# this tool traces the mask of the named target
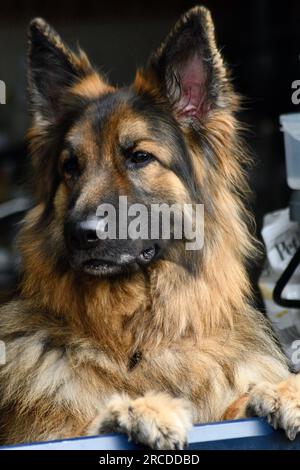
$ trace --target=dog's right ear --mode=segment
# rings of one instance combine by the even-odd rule
[[[29,34],[29,90],[33,115],[37,122],[41,123],[53,123],[61,109],[61,103],[70,89],[81,80],[91,74],[97,75],[100,83],[100,78],[94,71],[86,55],[80,50],[77,56],[65,45],[60,37],[56,32],[47,22],[40,18],[36,18],[30,23]]]
[[[227,69],[220,52],[217,47],[216,42],[214,26],[210,12],[206,7],[196,6],[182,16],[156,51],[152,53],[146,67],[138,72],[135,83],[136,88],[141,92],[146,92],[156,96],[167,98],[172,107],[176,119],[183,125],[188,125],[197,121],[205,121],[211,110],[218,108],[233,110],[237,103],[237,99],[233,91]]]

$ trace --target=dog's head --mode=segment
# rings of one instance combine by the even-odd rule
[[[37,198],[44,208],[39,227],[44,231],[48,249],[58,257],[64,257],[72,268],[96,275],[117,274],[152,263],[158,256],[165,256],[178,242],[173,235],[167,240],[159,235],[155,238],[118,236],[123,212],[120,206],[120,197],[126,197],[127,208],[137,203],[147,209],[156,204],[205,203],[208,211],[212,208],[211,191],[217,191],[218,180],[212,181],[212,169],[225,173],[224,164],[214,157],[213,147],[231,125],[230,119],[224,124],[224,112],[231,116],[235,99],[219,52],[216,47],[210,12],[202,7],[196,7],[183,16],[156,52],[152,54],[146,67],[138,71],[134,82],[130,87],[115,89],[92,67],[84,52],[72,53],[56,32],[42,19],[34,19],[30,25],[29,80],[33,123],[29,136]],[[115,208],[117,237],[100,237],[107,229],[109,207]],[[219,112],[220,123],[217,132],[210,117]],[[124,223],[127,229],[132,219],[130,215]]]

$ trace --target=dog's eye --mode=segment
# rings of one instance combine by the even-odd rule
[[[72,155],[64,161],[62,165],[62,170],[65,175],[69,177],[75,177],[79,176],[80,172],[79,163],[77,157],[74,155]]]
[[[134,168],[142,167],[154,160],[154,156],[150,153],[143,151],[128,151],[126,154],[126,162],[129,167]]]

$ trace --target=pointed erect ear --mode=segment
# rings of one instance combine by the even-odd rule
[[[29,34],[29,89],[33,114],[41,121],[52,122],[59,111],[61,102],[67,90],[74,85],[80,80],[93,72],[93,70],[85,54],[81,50],[77,56],[67,47],[66,47],[58,34],[43,19],[37,18],[30,23]]]
[[[231,101],[232,95],[231,88],[223,61],[216,45],[214,27],[209,10],[204,7],[195,7],[184,14],[159,48],[150,58],[149,63],[145,70],[140,72],[136,80],[136,86],[150,89],[156,86],[170,100],[177,118],[181,121],[190,121],[196,118],[203,121],[213,107],[226,107]]]

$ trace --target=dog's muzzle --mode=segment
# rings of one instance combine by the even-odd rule
[[[106,276],[135,271],[141,267],[149,264],[156,258],[161,250],[159,241],[136,239],[138,240],[124,239],[104,239],[99,237],[99,229],[101,232],[101,219],[98,217],[90,217],[83,221],[79,221],[69,220],[65,225],[65,239],[69,255],[69,260],[72,267],[76,270],[80,270],[92,275],[102,276]]]

